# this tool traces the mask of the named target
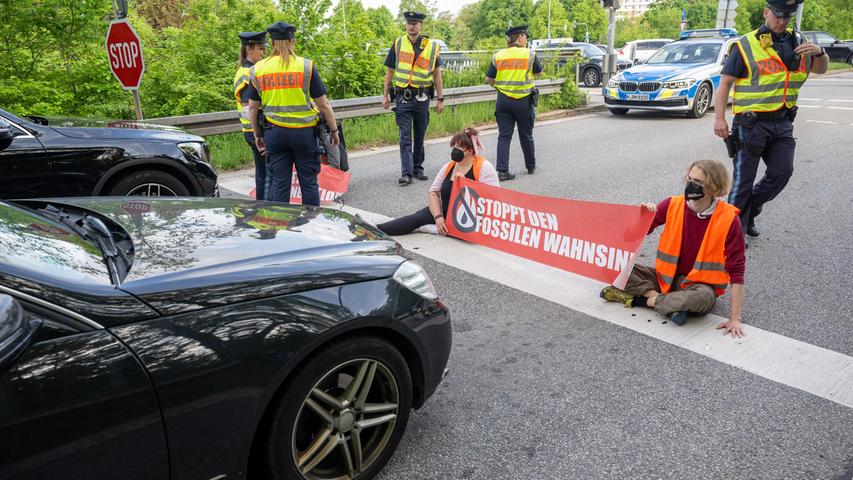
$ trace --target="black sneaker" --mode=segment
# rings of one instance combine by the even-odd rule
[[[532,166],[527,168],[528,174],[530,175],[534,174],[536,170],[536,166]]]
[[[745,232],[748,236],[752,237],[756,237],[760,236],[760,233],[756,228],[754,223],[748,225]]]
[[[507,171],[499,171],[498,174],[499,181],[507,181],[512,180],[516,178],[516,175]]]
[[[416,178],[419,180],[428,180],[429,177],[425,174],[422,172],[418,173],[415,173],[414,176]]]
[[[411,184],[413,181],[412,177],[408,175],[404,175],[398,180],[398,184],[402,186]]]

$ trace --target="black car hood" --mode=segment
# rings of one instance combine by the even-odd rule
[[[143,300],[162,314],[170,314],[335,285],[390,277],[403,260],[398,245],[379,231],[347,213],[332,209],[223,198],[206,198],[152,199],[139,198],[68,198],[49,202],[82,207],[105,216],[122,226],[132,237],[134,248],[133,264],[121,288]]]
[[[150,140],[177,141],[175,142],[190,141],[203,142],[202,138],[187,132],[177,127],[128,121],[106,121],[76,118],[48,118],[48,126],[60,134],[71,138],[90,139],[129,139],[144,138]]]

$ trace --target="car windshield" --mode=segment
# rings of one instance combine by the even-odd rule
[[[721,48],[721,43],[680,43],[676,42],[663,47],[650,57],[646,64],[704,64],[715,63]]]
[[[594,45],[587,45],[583,47],[584,53],[587,57],[602,56],[606,54],[606,52],[600,48]]]
[[[35,213],[0,201],[0,264],[14,271],[30,273],[34,275],[52,277],[62,281],[82,282],[106,285],[111,285],[111,280],[102,253],[99,248],[67,227]]]

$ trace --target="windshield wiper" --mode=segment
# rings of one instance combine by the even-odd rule
[[[69,227],[77,234],[96,244],[103,253],[112,281],[118,288],[121,284],[121,279],[126,275],[130,260],[126,255],[117,245],[113,234],[103,221],[96,217],[86,213],[76,219],[69,214],[49,203],[41,211],[60,223]],[[117,258],[123,260],[119,264],[116,260]]]

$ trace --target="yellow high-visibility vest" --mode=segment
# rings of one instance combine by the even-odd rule
[[[414,48],[407,35],[398,38],[394,44],[396,59],[396,66],[394,72],[394,85],[401,88],[410,87],[431,87],[434,82],[433,73],[440,50],[438,43],[426,37],[422,37],[421,52],[416,60]]]
[[[261,98],[261,107],[267,120],[274,125],[289,128],[302,128],[315,126],[319,121],[318,111],[311,105],[310,90],[310,82],[313,65],[311,60],[296,56],[291,57],[289,65],[284,65],[282,57],[276,55],[262,60],[255,64],[250,71],[250,77]]]
[[[237,71],[235,76],[233,89],[235,98],[237,105],[237,109],[240,113],[240,120],[242,128],[242,132],[251,132],[252,130],[251,123],[248,116],[248,105],[244,106],[241,100],[241,91],[248,86],[250,82],[250,67],[241,66]]]
[[[518,99],[526,97],[532,93],[534,86],[532,70],[535,56],[535,52],[531,49],[519,47],[510,47],[498,51],[493,58],[493,63],[496,67],[495,88],[507,96]]]
[[[757,30],[744,35],[736,44],[747,66],[748,74],[747,78],[737,79],[734,84],[733,105],[733,113],[738,114],[748,111],[759,112],[766,112],[775,111],[787,106],[789,108],[796,106],[800,88],[808,77],[808,72],[805,56],[801,58],[799,68],[795,71],[789,71],[786,65],[771,45],[764,48],[756,35]]]

